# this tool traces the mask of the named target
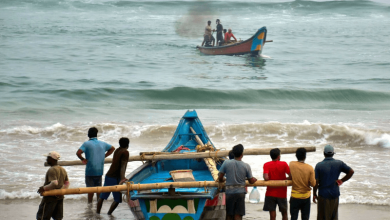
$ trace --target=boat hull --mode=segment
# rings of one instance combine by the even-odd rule
[[[158,189],[138,191],[136,190],[130,191],[128,196],[124,199],[127,203],[134,216],[138,220],[197,220],[201,219],[206,220],[221,220],[226,218],[225,192],[219,192],[218,187],[199,187],[195,188]],[[126,177],[135,184],[139,184],[164,183],[185,181],[189,178],[194,181],[215,181],[214,177],[212,176],[208,166],[203,159],[187,159],[173,160],[165,159],[167,160],[149,161],[139,167]],[[180,121],[176,130],[171,140],[162,152],[166,153],[173,152],[179,153],[196,152],[198,144],[196,140],[206,143],[210,150],[216,150],[198,117],[196,111],[187,111]],[[175,172],[186,171],[186,178],[181,177],[175,180],[171,172]],[[217,164],[215,169],[219,169],[221,164]]]
[[[127,203],[133,215],[136,220],[189,220],[193,220],[197,219],[202,220],[226,220],[226,197],[224,192],[218,194],[212,199],[206,199],[205,202],[199,201],[197,203],[198,207],[193,211],[197,211],[194,213],[177,213],[173,212],[169,213],[146,213],[146,217],[142,209],[150,210],[152,208],[150,207],[151,201],[144,201],[148,199],[140,199],[134,200],[128,199]],[[162,206],[166,206],[169,202],[165,201],[161,201],[157,208],[161,209]],[[171,209],[175,210],[176,206]]]
[[[262,52],[266,39],[267,34],[267,30],[266,27],[262,27],[252,37],[245,41],[231,45],[224,46],[206,47],[202,47],[198,46],[197,48],[201,53],[209,55],[238,55],[249,54],[255,56],[260,55]]]

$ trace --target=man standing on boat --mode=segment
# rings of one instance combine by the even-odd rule
[[[201,46],[203,47],[203,46],[206,42],[206,46],[210,44],[211,41],[213,47],[215,43],[215,39],[212,35],[212,31],[213,32],[216,30],[212,30],[211,25],[211,21],[208,21],[206,26],[205,29],[204,39]]]
[[[306,155],[306,148],[298,148],[296,152],[296,157],[298,161],[291,161],[289,165],[290,170],[292,179],[292,188],[290,202],[290,210],[291,220],[297,220],[298,218],[299,211],[301,211],[301,220],[309,220],[310,214],[311,198],[310,200],[311,194],[311,187],[315,187],[316,183],[313,166],[305,163]]]
[[[128,147],[130,142],[128,138],[122,137],[119,141],[120,148],[116,149],[113,156],[113,160],[109,170],[106,174],[104,186],[109,186],[120,185],[126,181],[125,174],[129,157]],[[112,192],[114,200],[107,214],[111,215],[116,208],[122,201],[122,197],[120,192]],[[101,210],[103,202],[110,196],[110,192],[100,194],[97,206],[97,213],[99,214]]]
[[[226,173],[226,220],[241,220],[245,213],[245,193],[246,195],[245,182],[247,178],[250,184],[256,183],[257,179],[253,177],[250,166],[242,161],[244,149],[243,145],[239,144],[234,146],[232,150],[234,154],[234,160],[225,160],[220,169],[218,178],[219,182],[224,182],[224,176]]]
[[[267,187],[264,204],[263,211],[269,211],[271,220],[276,220],[276,206],[279,206],[279,210],[282,214],[282,220],[288,220],[287,209],[287,185],[282,187]],[[276,148],[270,151],[270,154],[272,161],[265,163],[263,167],[263,177],[265,181],[272,180],[282,180],[291,179],[290,174],[290,170],[288,165],[285,161],[280,161],[281,155],[280,149]],[[286,173],[289,176],[286,179]]]
[[[324,153],[325,159],[321,162],[317,163],[315,170],[316,185],[313,190],[313,202],[317,204],[316,200],[318,199],[317,212],[317,220],[338,220],[338,211],[340,191],[339,189],[342,184],[346,181],[350,179],[354,173],[354,170],[348,166],[342,161],[333,159],[335,153],[334,148],[330,145],[326,145],[324,149]],[[341,172],[346,173],[346,175],[342,179],[338,179]],[[318,197],[317,194],[317,189],[319,189]]]
[[[89,141],[84,142],[82,146],[79,149],[76,154],[81,161],[86,164],[85,177],[85,182],[87,187],[91,187],[102,186],[102,178],[104,167],[104,159],[113,153],[115,149],[113,146],[104,142],[97,140],[98,129],[92,126],[88,131]],[[88,203],[92,203],[94,193],[88,193]],[[101,193],[97,193],[97,200],[99,197]],[[81,155],[85,152],[85,158]]]
[[[221,25],[220,19],[217,19],[216,22],[217,26],[216,27],[217,36],[216,45],[218,46],[222,46],[223,42],[224,44],[223,28],[222,23]]]
[[[51,166],[46,173],[44,185],[39,188],[37,192],[41,194],[45,191],[56,189],[67,189],[70,185],[68,177],[66,170],[57,164],[57,162],[60,158],[60,154],[54,151],[53,151],[46,155],[47,159],[47,163]],[[63,202],[64,196],[44,196],[39,207],[36,217],[36,219],[50,220],[52,218],[58,220],[63,220]]]

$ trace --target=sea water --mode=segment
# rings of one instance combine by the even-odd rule
[[[335,158],[342,160],[355,170],[354,176],[341,187],[340,203],[390,205],[390,178],[386,168],[390,166],[390,41],[390,4],[386,1],[353,0],[348,1],[186,1],[58,0],[1,0],[0,8],[0,199],[7,200],[40,198],[36,191],[43,183],[46,171],[44,154],[53,150],[58,151],[64,160],[77,160],[75,153],[87,137],[88,128],[95,125],[99,130],[98,138],[118,147],[119,137],[130,137],[130,153],[135,156],[141,151],[160,151],[168,144],[182,115],[189,109],[196,109],[206,131],[217,148],[230,149],[239,142],[248,148],[317,146],[317,152],[308,153],[306,163],[314,166],[323,159],[322,147],[331,143],[336,149]],[[246,40],[264,25],[268,30],[267,39],[274,42],[265,44],[262,57],[232,56],[203,56],[195,48],[201,44],[206,22],[211,19],[213,28],[218,17],[225,28],[231,28],[238,39]],[[261,179],[264,163],[270,161],[270,156],[244,156],[243,160],[250,164],[254,177]],[[84,166],[66,167],[72,187],[84,187]],[[288,162],[297,160],[293,154],[281,155],[281,160]],[[127,174],[143,163],[130,162],[127,169]],[[66,199],[84,199],[86,195],[73,195]],[[259,187],[260,194],[265,196],[265,188]]]

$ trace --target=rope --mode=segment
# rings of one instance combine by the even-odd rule
[[[145,162],[143,161],[147,160],[145,158],[145,153],[142,153],[140,156],[141,160],[144,165]]]
[[[127,203],[130,198],[129,192],[133,190],[132,187],[132,185],[135,183],[132,181],[128,181],[127,183],[126,181],[127,189],[127,195],[126,193],[127,197],[126,202],[127,200]]]
[[[204,146],[198,145],[196,147],[197,152],[204,152],[208,150],[209,151],[215,151],[215,150],[211,144],[205,144]]]

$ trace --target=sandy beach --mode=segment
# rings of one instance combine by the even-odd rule
[[[111,217],[105,214],[108,210],[112,200],[108,200],[103,204],[102,213],[99,215],[95,214],[96,210],[96,202],[92,206],[88,206],[86,200],[82,199],[83,200],[65,200],[64,205],[64,219],[75,220],[81,219],[92,220],[96,219],[107,220],[115,219],[120,220],[129,219],[133,220],[134,218],[131,212],[124,203],[120,204]],[[348,220],[364,220],[368,219],[379,220],[386,220],[390,219],[390,210],[388,206],[361,205],[357,204],[340,204],[340,210],[339,219]],[[19,199],[17,200],[0,200],[0,210],[2,219],[35,219],[35,215],[37,211],[40,200],[34,199]],[[247,214],[243,219],[248,220],[250,219],[265,220],[270,218],[267,212],[262,211],[263,203],[255,204],[246,203]],[[316,205],[312,205],[310,220],[316,220]],[[279,212],[276,219],[282,219]]]

